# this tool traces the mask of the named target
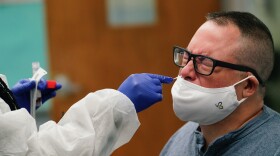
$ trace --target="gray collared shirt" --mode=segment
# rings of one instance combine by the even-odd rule
[[[280,115],[276,112],[266,106],[264,106],[262,114],[258,116],[239,129],[231,132],[225,135],[218,138],[212,142],[206,150],[203,149],[205,142],[202,133],[198,131],[199,125],[193,122],[188,122],[173,135],[169,140],[159,155],[164,156],[211,156],[215,155],[234,156],[252,156],[250,155],[259,156],[280,156]]]

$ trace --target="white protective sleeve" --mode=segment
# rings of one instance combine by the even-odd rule
[[[38,133],[37,131],[35,121],[24,108],[16,111],[2,112],[0,110],[0,155],[35,156],[108,156],[116,149],[129,141],[132,137],[140,125],[133,103],[123,94],[113,89],[105,89],[92,93],[91,93],[73,105],[65,114],[61,120],[57,123],[50,121],[40,126]]]

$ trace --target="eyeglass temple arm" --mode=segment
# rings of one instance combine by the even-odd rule
[[[244,66],[240,65],[233,64],[220,61],[215,60],[215,66],[219,66],[231,69],[237,70],[239,71],[250,72],[258,79],[259,83],[263,86],[265,86],[264,82],[262,80],[255,70],[249,67]]]

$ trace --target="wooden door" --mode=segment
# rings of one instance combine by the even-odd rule
[[[72,82],[77,84],[81,87],[79,92],[64,96],[58,96],[54,101],[52,112],[52,118],[57,122],[64,112],[73,104],[90,92],[105,88],[110,88],[117,89],[120,84],[131,74],[136,73],[152,73],[161,74],[173,77],[177,76],[179,70],[173,63],[172,49],[173,45],[177,45],[185,47],[198,27],[205,21],[205,15],[209,12],[219,10],[219,1],[198,1],[172,0],[157,0],[157,22],[153,25],[145,26],[123,27],[115,28],[110,26],[107,21],[106,5],[106,1],[102,0],[81,0],[77,1],[61,0],[46,0],[46,7],[48,35],[49,54],[52,78],[61,74],[66,75]],[[163,101],[138,114],[141,125],[137,132],[129,143],[116,150],[113,154],[115,156],[128,156],[159,155],[159,153],[169,138],[183,123],[176,118],[173,112],[171,94],[170,92],[172,85],[163,85],[163,93],[164,97]]]

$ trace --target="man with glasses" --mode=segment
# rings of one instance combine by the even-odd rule
[[[173,49],[174,63],[180,68],[178,77],[172,88],[173,108],[177,117],[187,123],[172,136],[161,152],[162,156],[225,155],[242,155],[246,156],[251,155],[280,155],[280,117],[278,113],[264,105],[263,99],[265,95],[265,83],[268,79],[273,68],[274,60],[274,51],[273,40],[270,32],[263,22],[250,13],[249,12],[227,12],[211,13],[207,15],[207,19],[196,32],[185,49],[176,45]],[[134,74],[124,81],[118,90],[125,93],[125,87],[132,91],[133,86],[139,86],[136,88],[144,88],[147,81],[153,82],[154,79],[150,80],[144,79],[145,74]],[[154,103],[147,105],[132,101],[136,108],[145,106],[141,110],[146,109]]]

